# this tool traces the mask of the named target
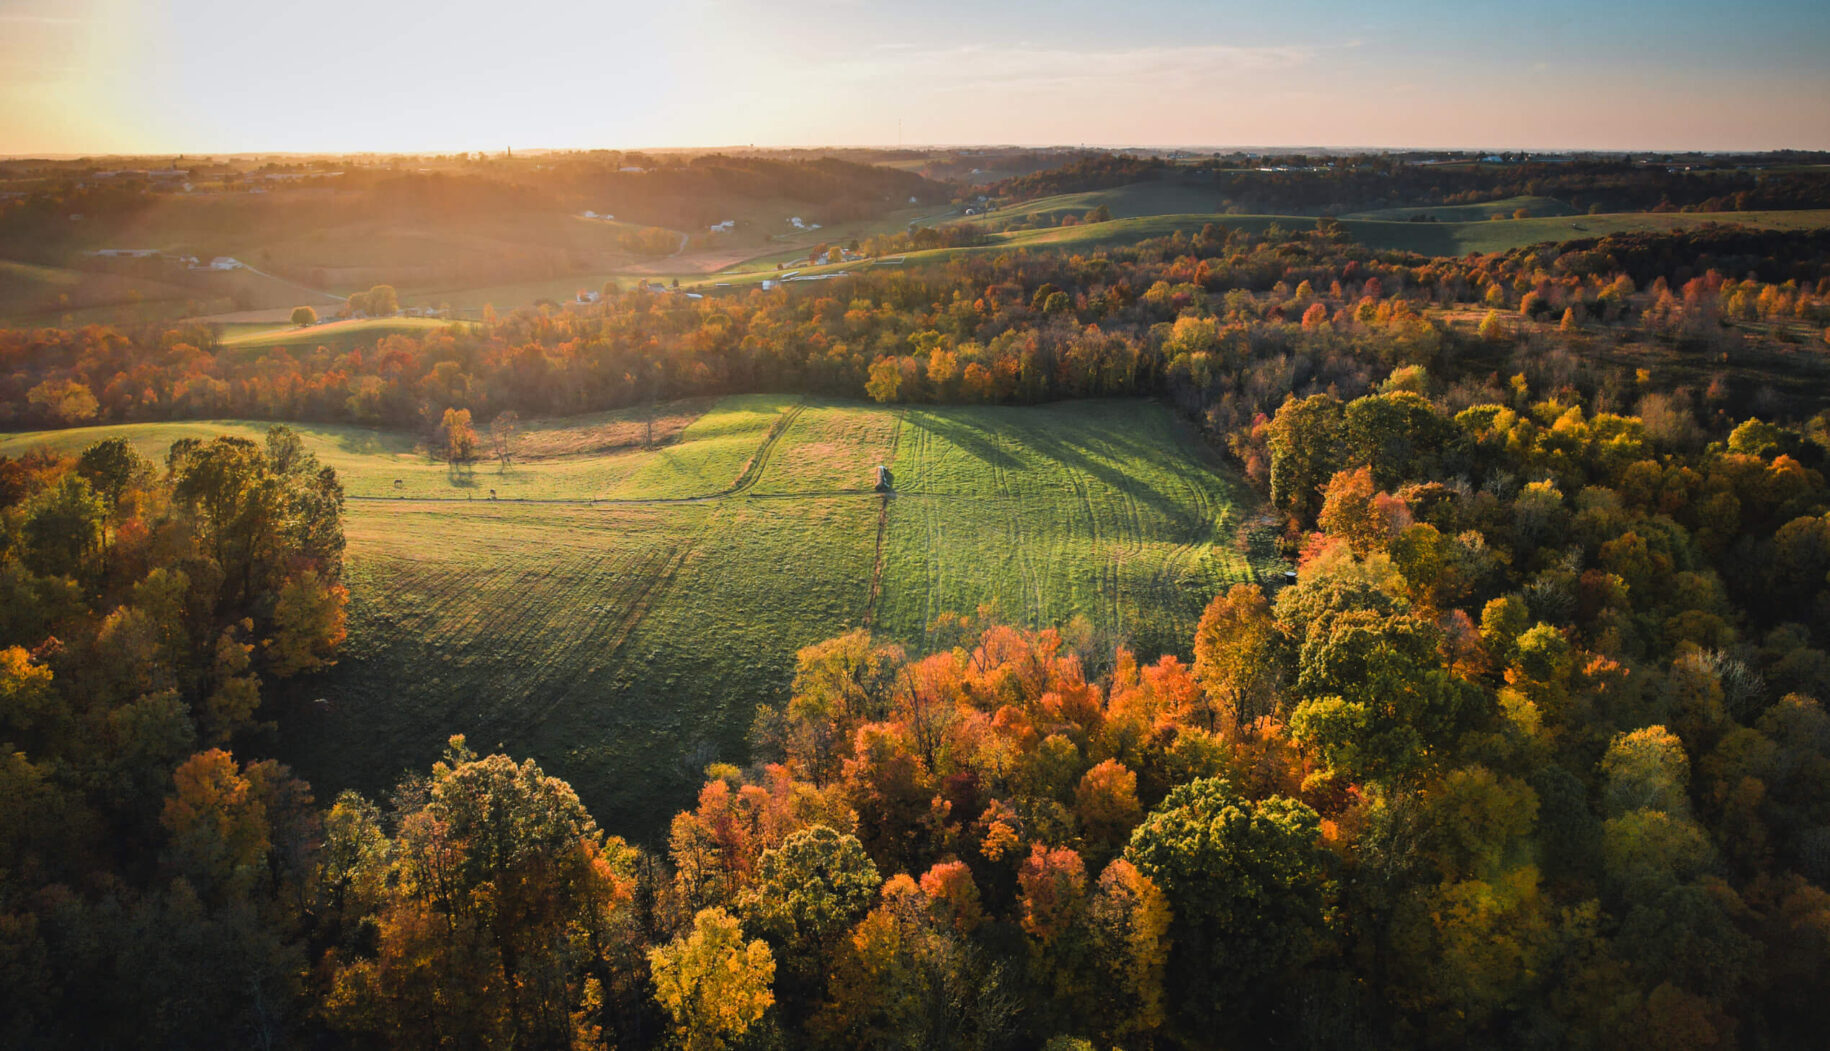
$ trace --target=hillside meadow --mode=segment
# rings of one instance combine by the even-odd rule
[[[437,755],[449,733],[463,732],[480,745],[532,756],[575,785],[605,826],[648,838],[691,794],[707,761],[741,758],[756,703],[782,699],[798,648],[861,626],[918,650],[938,641],[928,630],[938,614],[990,607],[1010,622],[1039,626],[1076,622],[1097,647],[1123,636],[1145,652],[1181,651],[1203,604],[1221,587],[1256,574],[1240,543],[1251,512],[1249,491],[1159,403],[1090,400],[1033,407],[889,407],[755,394],[658,406],[655,449],[640,447],[647,409],[527,423],[511,465],[482,461],[458,470],[429,457],[414,435],[354,427],[295,425],[319,459],[337,469],[347,491],[349,639],[337,668],[302,685],[279,707],[287,757],[324,792],[351,785],[375,793]],[[267,425],[256,421],[203,421],[0,435],[0,456],[44,446],[76,452],[104,435],[121,433],[156,460],[175,439],[228,433],[259,439]],[[871,489],[875,465],[890,467],[897,491],[887,498]]]
[[[434,318],[414,317],[332,319],[304,327],[288,323],[227,323],[219,325],[219,345],[227,349],[250,350],[284,347],[297,351],[308,351],[321,345],[339,350],[372,345],[381,335],[406,334],[422,337],[450,326],[453,322]]]

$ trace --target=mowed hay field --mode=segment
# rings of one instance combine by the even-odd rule
[[[1187,652],[1195,618],[1212,593],[1255,572],[1234,546],[1252,496],[1164,406],[1141,400],[1075,402],[1035,407],[889,407],[756,395],[659,407],[656,449],[636,447],[644,410],[531,423],[512,469],[481,463],[461,473],[429,459],[411,435],[352,427],[295,427],[346,483],[350,638],[336,669],[277,694],[285,756],[326,795],[347,786],[375,793],[437,756],[449,734],[464,733],[475,747],[531,756],[573,784],[607,829],[654,838],[674,810],[689,802],[708,761],[742,759],[756,704],[784,698],[798,648],[860,626],[920,650],[934,616],[991,605],[1008,621],[1041,628],[1081,617],[1149,652]],[[78,450],[104,433],[124,433],[155,457],[176,437],[264,433],[265,424],[238,421],[142,425],[0,436],[0,455],[42,445]],[[897,491],[887,498],[871,490],[875,465],[890,466]]]
[[[1002,615],[1033,627],[1064,623],[1078,616],[1150,653],[1188,651],[1194,621],[1207,601],[1229,582],[1252,578],[1252,569],[1235,545],[1243,524],[1241,502],[1251,499],[1189,430],[1158,406],[1126,402],[1071,402],[1031,408],[912,409],[902,416],[893,473],[898,494],[890,504],[878,624],[894,637],[921,642],[933,617],[991,602]]]

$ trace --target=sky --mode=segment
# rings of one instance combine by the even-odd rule
[[[515,148],[910,145],[1283,146],[1655,150],[1830,149],[1830,1],[1414,0],[1381,4],[1335,0],[1024,0],[999,4],[958,0],[672,0],[575,2],[455,0],[0,0],[0,155],[275,152],[442,152]]]

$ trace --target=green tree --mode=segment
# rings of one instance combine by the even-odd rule
[[[1211,1024],[1238,1011],[1274,1008],[1280,980],[1316,956],[1328,937],[1326,908],[1331,893],[1317,812],[1300,802],[1279,796],[1255,802],[1242,798],[1224,778],[1207,778],[1176,787],[1133,833],[1125,858],[1164,891],[1177,922],[1170,965],[1178,1001],[1194,1024]]]
[[[191,447],[174,446],[174,496],[192,512],[204,550],[212,555],[226,578],[222,602],[226,611],[245,611],[250,602],[275,589],[285,553],[282,543],[289,503],[284,482],[274,476],[259,446],[247,439],[225,436]]]
[[[1313,748],[1331,770],[1354,779],[1407,778],[1443,761],[1464,728],[1478,711],[1478,692],[1443,669],[1437,651],[1440,633],[1431,623],[1408,613],[1389,614],[1370,609],[1352,609],[1322,614],[1308,624],[1299,652],[1297,689],[1305,698],[1291,714],[1291,736]]]
[[[1320,487],[1340,467],[1344,449],[1343,407],[1333,395],[1319,394],[1301,399],[1291,397],[1284,402],[1272,420],[1266,437],[1271,453],[1271,501],[1301,527],[1312,523],[1321,505]]]
[[[882,880],[858,838],[819,824],[790,835],[780,847],[763,852],[754,884],[742,895],[741,910],[747,927],[770,940],[782,962],[780,979],[785,999],[800,1006],[817,1003],[838,942],[869,909]]]
[[[27,559],[33,568],[43,573],[84,578],[95,568],[92,560],[101,549],[108,508],[104,500],[80,474],[71,474],[33,500],[26,509],[24,535],[27,542]]]
[[[290,315],[291,323],[299,327],[307,327],[317,324],[318,320],[317,312],[311,306],[298,306],[293,309]]]
[[[111,511],[117,509],[130,489],[143,485],[152,478],[153,465],[123,437],[114,437],[95,443],[83,451],[76,464],[76,473],[88,481],[97,493],[106,500]]]
[[[1371,466],[1375,488],[1389,491],[1405,480],[1433,475],[1431,468],[1452,438],[1453,429],[1422,395],[1405,389],[1363,397],[1350,402],[1343,411],[1344,438],[1348,463]]]
[[[502,754],[479,759],[455,736],[444,760],[433,766],[430,779],[408,786],[391,848],[375,843],[360,814],[348,814],[341,875],[342,891],[375,886],[369,866],[388,856],[384,903],[374,919],[374,950],[338,961],[325,1011],[334,1028],[399,1044],[431,1046],[478,1041],[556,1047],[570,1043],[580,1024],[591,1025],[587,975],[633,973],[634,852],[600,832],[570,787],[529,760],[518,765]]]

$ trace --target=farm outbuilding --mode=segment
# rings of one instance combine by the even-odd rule
[[[879,492],[890,492],[893,488],[892,475],[887,466],[879,464],[874,469],[874,489]]]

